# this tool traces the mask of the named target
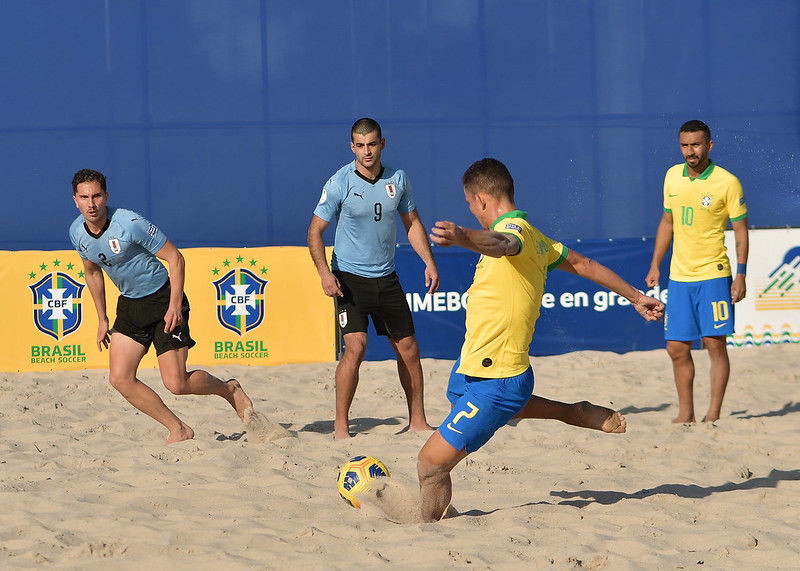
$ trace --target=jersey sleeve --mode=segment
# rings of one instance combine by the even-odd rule
[[[131,241],[139,244],[150,252],[154,254],[160,250],[167,241],[166,235],[156,226],[148,220],[140,216],[133,217],[128,228],[130,233]]]
[[[669,197],[669,171],[665,176],[663,187],[663,210],[667,213],[671,213],[672,211],[671,203]]]
[[[544,236],[542,237],[548,253],[548,263],[547,268],[548,272],[557,268],[566,258],[569,251],[567,247],[561,243]]]
[[[86,260],[87,258],[83,251],[81,250],[79,240],[79,236],[78,238],[77,233],[74,223],[69,230],[69,238],[73,247],[78,253],[81,259]]]
[[[314,211],[314,215],[329,223],[339,212],[341,207],[343,191],[342,185],[332,176],[323,187],[319,201]]]
[[[400,181],[403,189],[403,193],[397,207],[397,211],[405,213],[411,212],[416,209],[415,200],[414,202],[412,187],[410,181],[404,171],[400,171],[401,178]]]
[[[740,181],[735,176],[733,179],[726,192],[726,205],[729,218],[732,223],[743,219],[747,217],[747,210],[742,188]]]

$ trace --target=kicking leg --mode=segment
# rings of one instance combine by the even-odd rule
[[[675,383],[678,395],[679,407],[679,415],[671,422],[678,423],[696,422],[693,405],[693,382],[695,370],[691,352],[691,342],[667,340],[667,351],[672,359]]]
[[[166,444],[193,438],[194,434],[192,429],[184,423],[167,407],[159,396],[149,387],[136,378],[136,372],[139,364],[146,352],[145,347],[132,339],[120,333],[112,333],[109,355],[110,369],[109,379],[112,386],[133,406],[165,426],[170,433]]]
[[[203,370],[186,371],[186,362],[188,355],[188,348],[182,348],[169,350],[158,356],[159,369],[165,386],[171,393],[178,395],[184,394],[205,395],[214,394],[225,398],[243,421],[245,418],[245,411],[253,407],[252,401],[241,387],[238,381],[234,379],[224,382]]]
[[[452,496],[452,483],[450,472],[468,453],[464,450],[457,450],[443,439],[440,433],[436,431],[430,437],[419,453],[417,467],[420,487],[421,503],[421,516],[423,522],[434,522],[440,520],[448,506]]]
[[[620,413],[609,408],[593,404],[587,401],[583,401],[575,403],[566,403],[532,395],[527,404],[514,418],[519,419],[531,418],[540,419],[555,419],[570,425],[598,430],[608,433],[624,433],[626,429],[626,420]]]
[[[420,359],[419,347],[414,336],[409,336],[398,340],[389,339],[397,356],[397,365],[400,382],[406,396],[409,414],[409,430],[433,430],[427,422],[424,407],[424,387],[423,372]]]

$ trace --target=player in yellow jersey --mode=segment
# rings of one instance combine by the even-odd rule
[[[718,420],[730,370],[725,337],[734,332],[734,304],[744,298],[746,293],[745,279],[749,245],[747,226],[747,211],[740,182],[736,177],[710,160],[708,155],[713,146],[709,128],[703,121],[693,120],[682,125],[679,131],[680,147],[685,163],[673,166],[666,173],[664,184],[664,212],[657,230],[653,256],[646,282],[650,288],[659,284],[659,266],[670,244],[674,239],[670,273],[665,328],[666,347],[671,358],[679,403],[679,412],[673,423],[695,422],[693,395],[694,365],[691,353],[691,342],[701,337],[711,359],[711,397],[704,421],[712,422]],[[732,273],[724,242],[724,231],[730,219],[734,231],[737,259],[736,277],[732,279]]]
[[[440,246],[458,245],[481,254],[469,292],[466,321],[466,333],[458,369],[452,377],[447,395],[455,400],[449,415],[420,451],[418,459],[422,517],[423,521],[438,521],[450,502],[452,491],[450,472],[464,458],[484,445],[497,430],[513,418],[556,417],[545,414],[549,401],[532,396],[534,380],[528,353],[548,271],[557,268],[588,278],[628,299],[636,310],[647,320],[659,320],[665,308],[660,301],[646,296],[609,269],[545,236],[527,221],[527,214],[515,207],[513,179],[504,165],[495,159],[484,159],[469,166],[462,179],[466,200],[482,229],[466,229],[446,220],[437,222],[429,237]]]

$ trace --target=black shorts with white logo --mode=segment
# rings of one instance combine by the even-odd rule
[[[342,334],[357,332],[367,332],[368,324],[367,316],[371,317],[377,333],[395,340],[401,339],[415,334],[412,315],[396,272],[383,277],[369,278],[337,270],[333,272],[339,281],[343,296],[335,298],[337,323]]]
[[[165,325],[164,316],[169,306],[170,292],[170,284],[168,280],[159,290],[141,298],[129,298],[121,295],[118,300],[116,318],[112,331],[120,333],[134,340],[149,349],[151,342],[155,346],[156,354],[160,355],[170,350],[186,347],[191,348],[197,343],[190,337],[188,321],[190,309],[188,299],[184,293],[181,309],[182,321],[169,333],[164,332]]]

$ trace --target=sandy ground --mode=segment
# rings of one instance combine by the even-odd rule
[[[713,424],[672,425],[677,409],[670,365],[664,350],[625,354],[588,352],[534,359],[536,394],[565,401],[588,399],[620,410],[629,422],[626,435],[608,435],[551,421],[529,420],[502,429],[490,442],[455,469],[453,504],[459,515],[435,524],[393,523],[372,503],[356,511],[338,497],[335,482],[339,466],[351,456],[368,453],[381,459],[391,471],[391,485],[405,502],[414,489],[416,456],[428,434],[404,432],[406,409],[393,362],[364,363],[352,413],[354,438],[344,443],[332,441],[333,364],[293,365],[269,368],[215,367],[218,376],[239,378],[261,414],[289,430],[290,436],[273,440],[255,427],[245,427],[221,397],[172,396],[163,388],[156,369],[140,374],[195,431],[196,439],[165,447],[166,430],[146,416],[135,412],[108,383],[106,371],[0,374],[0,567],[100,569],[265,569],[442,568],[514,569],[523,567],[637,569],[797,568],[800,557],[800,467],[797,426],[800,419],[800,346],[784,346],[732,351],[732,375],[721,420]],[[426,407],[431,424],[442,421],[449,407],[443,392],[451,361],[425,360]],[[708,359],[697,351],[696,409],[701,417],[708,400]]]

